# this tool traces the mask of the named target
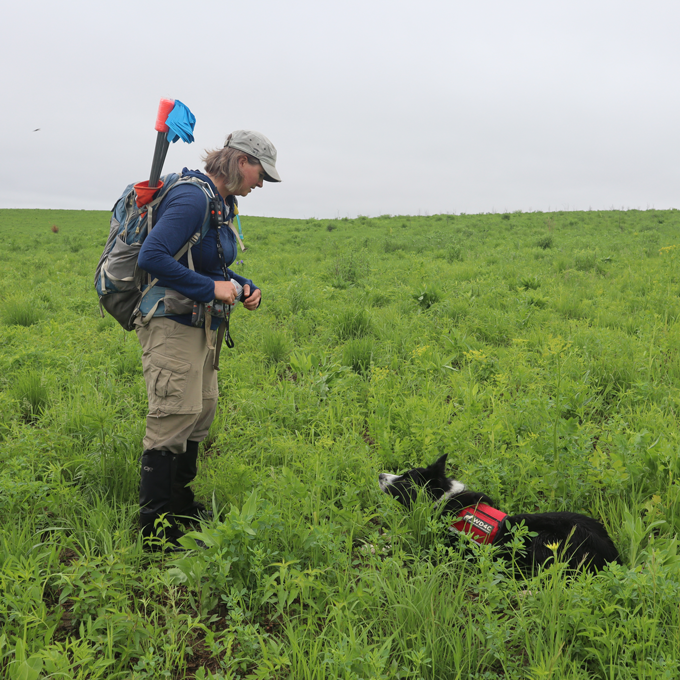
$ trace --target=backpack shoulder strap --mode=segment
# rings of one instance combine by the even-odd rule
[[[203,192],[206,198],[206,205],[201,230],[194,233],[190,238],[180,249],[174,256],[174,260],[178,260],[186,253],[188,257],[189,268],[194,271],[193,260],[191,254],[191,249],[207,232],[210,227],[210,202],[216,198],[215,194],[209,184],[204,181],[192,176],[179,175],[175,175],[176,179],[174,180],[163,194],[152,202],[157,205],[172,187],[182,184],[193,184],[199,187]],[[158,282],[158,278],[154,278],[145,289],[142,293],[137,309],[139,309],[142,300],[146,295]],[[143,323],[146,324],[152,318],[159,303],[157,302],[147,315],[144,316]],[[149,214],[149,224],[150,226],[153,215],[151,211]]]
[[[206,198],[206,204],[202,226],[199,238],[202,238],[207,232],[210,226],[209,212],[211,200],[215,200],[217,197],[209,183],[196,177],[186,175],[182,175],[178,181],[184,184],[192,184],[199,187],[203,192]]]
[[[152,202],[148,204],[150,208],[149,219],[149,230],[153,227],[152,220],[153,211],[173,187],[189,184],[192,184],[200,188],[203,192],[206,198],[206,204],[200,236],[205,236],[210,225],[209,215],[210,201],[216,198],[216,196],[210,185],[206,182],[194,176],[173,173],[160,178],[165,182],[161,192]]]

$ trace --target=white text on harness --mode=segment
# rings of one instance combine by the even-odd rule
[[[481,544],[493,543],[507,515],[485,504],[480,503],[476,506],[465,508],[458,513],[455,520],[450,527],[451,531],[457,533],[464,533],[470,535],[473,540]]]

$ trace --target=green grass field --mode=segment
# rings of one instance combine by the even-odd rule
[[[101,319],[91,279],[108,232],[108,212],[1,210],[0,226],[0,674],[11,679],[243,678],[312,680],[455,679],[675,679],[680,677],[680,566],[676,536],[680,527],[678,410],[680,397],[680,211],[526,213],[326,220],[243,219],[247,249],[235,267],[263,287],[263,305],[256,313],[238,309],[232,321],[235,350],[222,349],[220,410],[201,453],[197,492],[217,513],[196,535],[209,547],[170,557],[144,554],[136,532],[138,469],[146,405],[138,342],[109,317]],[[424,502],[409,514],[378,489],[377,474],[429,463],[448,451],[449,474],[490,495],[505,512],[572,510],[602,518],[626,565],[572,578],[558,560],[532,578],[519,579],[489,547],[447,548],[445,522]]]

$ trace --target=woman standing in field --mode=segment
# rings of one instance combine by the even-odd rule
[[[216,337],[222,318],[214,318],[205,328],[192,325],[193,303],[234,302],[238,291],[225,272],[243,287],[243,306],[252,311],[260,305],[261,292],[252,282],[226,269],[237,256],[237,242],[232,230],[211,225],[206,234],[178,261],[173,256],[210,220],[206,193],[199,185],[189,183],[171,188],[156,210],[156,224],[144,242],[138,258],[138,265],[166,288],[165,304],[149,312],[152,318],[146,323],[138,319],[136,332],[143,349],[142,362],[149,404],[141,463],[140,500],[140,525],[142,534],[149,548],[179,549],[178,539],[183,535],[174,517],[199,518],[206,508],[196,500],[189,485],[196,476],[199,443],[205,439],[216,412],[218,393],[216,357],[220,355]],[[228,136],[224,148],[205,153],[205,172],[183,170],[183,174],[205,181],[221,209],[225,222],[231,222],[236,206],[236,196],[244,197],[265,182],[281,182],[276,167],[276,149],[265,136],[257,132],[239,130]]]

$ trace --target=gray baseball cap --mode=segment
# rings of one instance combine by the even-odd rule
[[[227,139],[224,146],[240,150],[246,152],[259,160],[266,174],[265,180],[271,182],[280,182],[281,179],[275,167],[277,152],[274,146],[268,138],[257,131],[237,130],[230,134]]]

